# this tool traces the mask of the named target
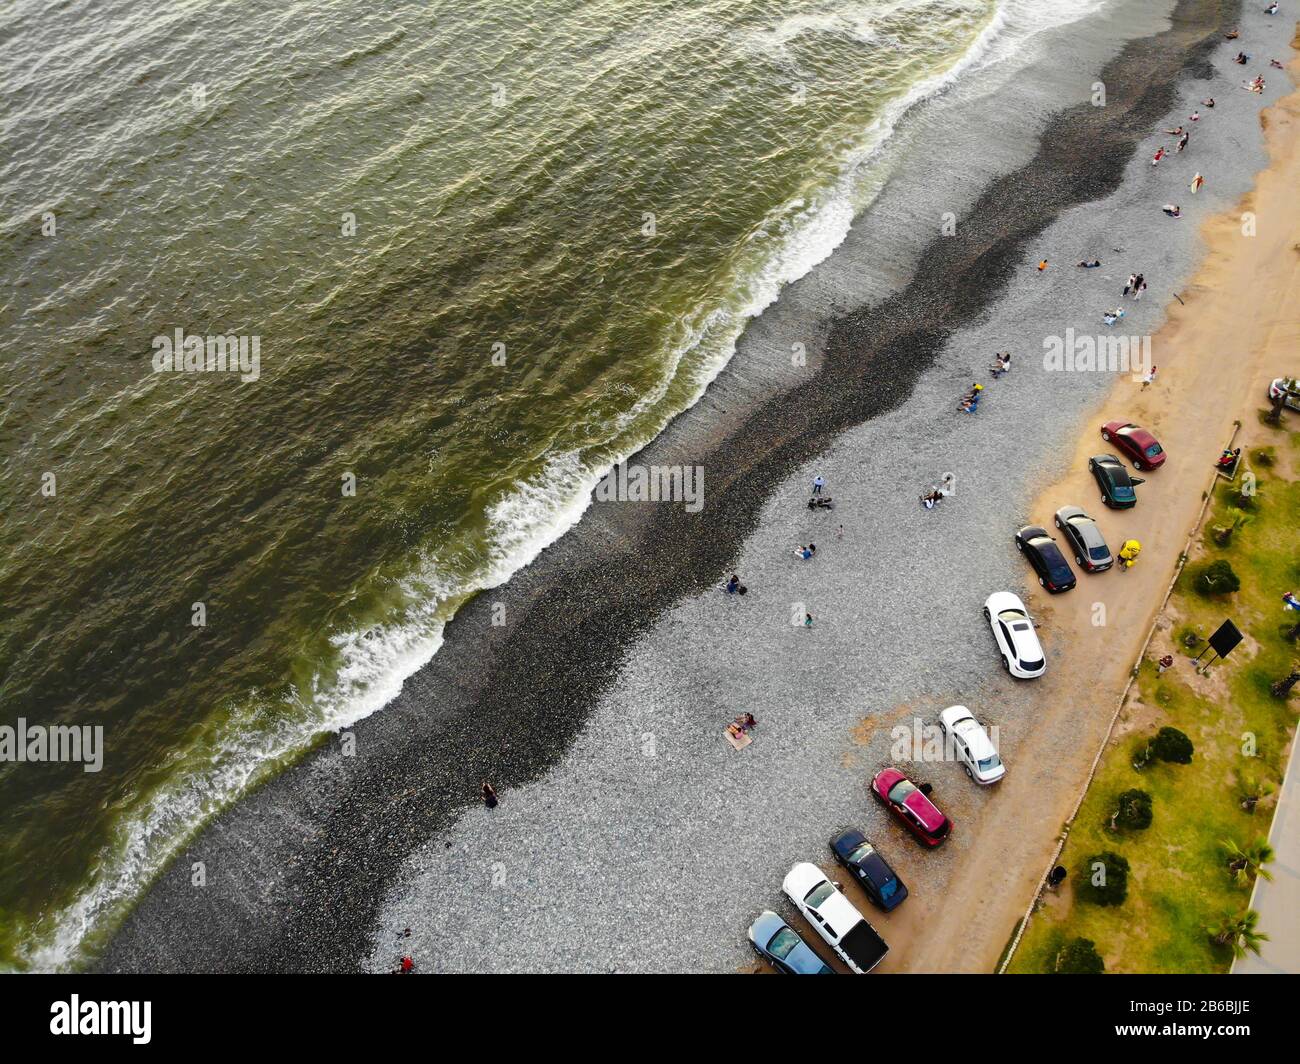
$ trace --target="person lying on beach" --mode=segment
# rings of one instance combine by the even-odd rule
[[[965,412],[971,414],[977,413],[978,403],[978,397],[963,399],[958,408],[959,412]]]
[[[1279,4],[1275,2],[1270,4],[1264,9],[1264,13],[1271,16],[1276,15],[1279,9]]]
[[[1179,205],[1173,204],[1167,204],[1162,207],[1162,211],[1168,216],[1175,218],[1181,217],[1181,209]]]
[[[973,383],[972,390],[965,394],[962,401],[975,400],[979,399],[979,394],[983,389],[983,385],[977,383]]]
[[[1166,149],[1161,145],[1155,153],[1152,159],[1152,166],[1154,167],[1158,165],[1161,160],[1166,156]]]
[[[1300,611],[1300,599],[1292,592],[1283,593],[1282,600],[1284,604],[1284,609],[1291,610]]]
[[[808,503],[808,509],[817,509],[817,508],[830,510],[834,508],[834,502],[832,497],[812,497]]]
[[[801,546],[794,550],[794,554],[804,560],[811,560],[815,554],[815,544],[809,544],[805,546]]]
[[[931,490],[920,497],[921,500],[926,509],[932,509],[936,503],[945,497],[943,492],[933,485]]]
[[[1215,101],[1213,97],[1210,97],[1202,100],[1202,105],[1212,109],[1215,105]]]
[[[1125,310],[1122,308],[1116,308],[1115,310],[1107,312],[1103,316],[1104,323],[1109,326],[1113,326],[1117,321],[1125,316]]]
[[[1049,266],[1048,260],[1044,259],[1039,262],[1037,268],[1039,272],[1043,272]]]
[[[1093,261],[1082,260],[1076,264],[1077,267],[1090,269],[1099,267],[1102,265],[1100,260],[1091,260]]]
[[[1164,132],[1169,135],[1178,136],[1184,133],[1184,127],[1181,125],[1173,129],[1165,129]]]
[[[1195,111],[1189,116],[1189,120],[1193,122],[1198,122],[1200,118],[1199,111]]]
[[[1271,66],[1277,69],[1284,69],[1283,65],[1278,59],[1273,59],[1269,61]]]

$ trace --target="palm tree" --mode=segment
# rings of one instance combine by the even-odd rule
[[[1259,837],[1244,850],[1235,840],[1221,842],[1228,859],[1228,869],[1239,886],[1248,886],[1260,876],[1269,881],[1274,877],[1264,866],[1275,858],[1275,852],[1265,837]]]
[[[1222,946],[1230,946],[1235,958],[1244,958],[1249,951],[1259,955],[1261,944],[1269,940],[1269,936],[1257,930],[1259,913],[1251,908],[1240,915],[1225,914],[1218,924],[1208,929],[1213,941]]]

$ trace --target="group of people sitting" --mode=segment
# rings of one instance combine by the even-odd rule
[[[1011,363],[1011,356],[1010,352],[1000,352],[995,355],[995,361],[990,367],[990,371],[994,379],[1009,371]]]
[[[811,496],[806,507],[810,510],[819,509],[831,510],[835,507],[833,497]]]
[[[1108,326],[1112,326],[1119,320],[1125,317],[1125,310],[1121,306],[1103,314],[1103,321]]]
[[[739,739],[743,736],[747,735],[750,730],[756,726],[756,720],[751,713],[748,712],[735,718],[733,722],[728,725],[726,730],[734,739]]]
[[[964,395],[959,404],[958,410],[962,412],[973,414],[977,411],[978,403],[983,390],[983,385],[976,383],[972,386],[972,390]]]
[[[1225,448],[1217,462],[1217,467],[1221,469],[1227,469],[1235,466],[1241,454],[1241,447],[1233,449]]]

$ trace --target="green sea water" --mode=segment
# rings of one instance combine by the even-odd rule
[[[102,725],[103,767],[0,762],[0,966],[51,968],[79,962],[202,821],[330,732],[377,710],[438,647],[444,622],[475,591],[500,583],[579,518],[596,478],[692,403],[729,358],[744,323],[832,249],[879,182],[870,160],[906,101],[953,72],[996,28],[997,0],[629,0],[292,4],[227,0],[42,4],[21,0],[0,10],[0,385],[1,389],[0,723]],[[177,331],[257,338],[257,376],[155,371],[156,338]]]

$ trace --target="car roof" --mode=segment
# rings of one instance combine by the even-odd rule
[[[992,755],[996,750],[987,732],[981,724],[972,717],[962,721],[955,728],[962,736],[966,742],[972,756],[979,759]]]

